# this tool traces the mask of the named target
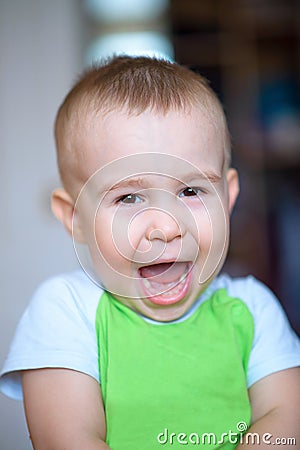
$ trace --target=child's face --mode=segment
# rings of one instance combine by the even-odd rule
[[[223,137],[208,117],[196,108],[189,114],[182,112],[170,112],[164,116],[149,111],[137,116],[129,116],[119,111],[89,125],[83,144],[87,155],[82,169],[86,178],[90,177],[77,200],[73,225],[75,236],[88,244],[95,271],[103,284],[118,300],[133,309],[156,320],[169,321],[180,317],[196,300],[200,294],[219,271],[226,255],[228,246],[229,214],[238,191],[236,171],[223,169],[224,161]]]

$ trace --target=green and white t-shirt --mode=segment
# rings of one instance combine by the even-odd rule
[[[117,450],[153,449],[170,446],[174,448],[189,444],[199,444],[213,448],[233,448],[238,444],[227,440],[230,433],[239,432],[238,423],[250,425],[251,414],[247,388],[260,379],[274,372],[300,365],[300,341],[291,329],[278,301],[266,287],[252,277],[235,279],[222,275],[215,279],[187,313],[176,321],[165,323],[155,322],[136,313],[120,303],[90,280],[82,270],[48,280],[38,289],[20,322],[8,356],[1,373],[0,388],[3,393],[16,399],[22,399],[20,370],[48,367],[60,367],[81,371],[93,377],[101,383],[107,423],[107,441],[110,447]],[[204,434],[207,438],[205,442],[198,441]]]

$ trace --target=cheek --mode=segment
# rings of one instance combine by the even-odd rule
[[[109,261],[115,257],[115,248],[114,241],[112,233],[112,221],[110,216],[103,214],[98,213],[93,224],[93,239],[94,243],[92,247],[93,254],[98,256],[98,259],[104,259]]]
[[[226,207],[226,199],[222,199],[220,196],[214,195],[204,202],[202,209],[197,216],[196,221],[197,221],[200,238],[202,237],[206,241],[211,243],[211,245],[214,245],[214,241],[218,242],[225,240],[228,233],[228,215]]]
[[[126,263],[132,261],[138,239],[138,233],[137,231],[142,229],[141,224],[137,223],[128,215],[124,215],[116,213],[112,214],[106,212],[102,212],[97,214],[94,226],[94,234],[98,253],[100,258],[105,260],[111,264],[115,264],[121,265]]]
[[[206,202],[206,205],[202,204],[200,208],[194,208],[192,216],[194,221],[189,221],[186,226],[186,227],[192,235],[196,242],[197,242],[201,252],[207,252],[211,245],[213,238],[214,234],[214,230],[215,214],[213,207]]]
[[[227,252],[229,231],[228,224],[228,216],[225,209],[218,207],[210,209],[210,213],[205,221],[206,224],[200,233],[200,252],[202,263],[201,271],[199,277],[199,282],[205,283],[215,275],[223,263]]]

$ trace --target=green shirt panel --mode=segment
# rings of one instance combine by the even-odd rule
[[[107,444],[114,450],[153,450],[161,448],[182,448],[182,445],[195,445],[198,434],[201,447],[229,449],[235,448],[237,443],[224,434],[238,432],[237,423],[244,422],[249,426],[251,413],[246,382],[246,372],[253,339],[254,326],[252,316],[247,307],[240,299],[229,297],[225,289],[220,289],[200,305],[198,309],[189,318],[182,322],[163,324],[149,323],[136,313],[116,300],[109,293],[104,293],[100,300],[97,312],[96,323],[99,351],[99,368],[101,376],[101,384],[107,424]],[[211,437],[203,437],[203,433],[212,433]]]

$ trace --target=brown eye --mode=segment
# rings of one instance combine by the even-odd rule
[[[127,204],[133,204],[140,203],[142,201],[140,197],[138,195],[134,194],[128,194],[123,196],[117,201],[119,202]]]
[[[187,187],[187,188],[182,191],[179,196],[180,197],[186,197],[197,196],[202,191],[198,188]]]

